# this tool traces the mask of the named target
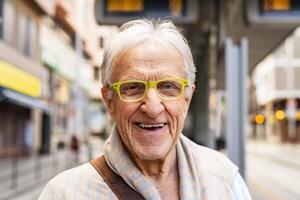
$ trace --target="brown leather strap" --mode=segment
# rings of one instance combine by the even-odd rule
[[[110,168],[106,162],[104,156],[102,156],[89,162],[92,164],[92,165],[98,172],[103,178],[104,180],[112,190],[118,198],[118,199],[123,200],[127,199],[134,200],[144,200],[144,199],[138,192],[134,190],[129,186],[127,184],[122,178],[111,169]]]

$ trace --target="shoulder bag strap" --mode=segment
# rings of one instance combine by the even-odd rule
[[[104,180],[112,190],[118,198],[118,199],[123,200],[129,199],[132,200],[144,200],[144,198],[136,191],[129,186],[128,185],[123,179],[110,168],[106,162],[104,157],[103,155],[99,157],[98,158],[91,161],[90,162],[92,165],[98,172],[103,178]]]

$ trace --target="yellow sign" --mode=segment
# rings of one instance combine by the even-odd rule
[[[110,12],[139,12],[143,11],[144,7],[144,3],[143,0],[108,0],[107,3],[107,10]]]
[[[5,61],[1,60],[0,61],[0,86],[4,86],[5,87],[19,92],[28,95],[35,97],[40,97],[41,95],[41,85],[40,80],[36,77],[24,71],[19,69],[15,66]]]
[[[265,11],[286,11],[290,10],[291,6],[291,0],[264,0],[263,3],[264,12]]]

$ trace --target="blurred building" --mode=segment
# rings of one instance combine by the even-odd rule
[[[256,68],[253,74],[253,80],[255,89],[257,106],[256,107],[256,114],[261,113],[265,119],[261,122],[257,117],[255,128],[257,137],[265,138],[269,140],[285,142],[300,142],[300,61],[300,28],[297,28],[277,49],[263,60]]]
[[[92,86],[89,91],[90,95],[91,101],[89,108],[89,121],[88,119],[90,130],[91,135],[101,135],[102,137],[106,137],[109,131],[110,125],[110,120],[108,113],[106,113],[106,109],[102,100],[101,92],[100,91],[102,86],[100,76],[100,63],[102,62],[103,50],[108,44],[112,38],[120,29],[116,26],[107,26],[101,25],[96,28],[96,33],[98,40],[98,42],[91,41],[91,45],[98,44],[98,51],[93,51],[96,55],[93,57],[94,59],[93,78]],[[99,113],[99,105],[101,111]]]
[[[0,2],[0,53],[0,132],[0,157],[7,156],[18,153],[27,153],[34,149],[39,148],[39,140],[42,132],[48,132],[50,128],[48,124],[50,107],[47,102],[49,95],[49,74],[46,68],[41,64],[40,59],[41,51],[39,47],[40,29],[40,22],[41,14],[40,10],[24,1],[11,1],[5,0]]]
[[[79,138],[84,139],[92,132],[100,132],[105,124],[101,124],[102,120],[96,124],[97,119],[104,119],[105,113],[101,110],[100,81],[99,72],[103,48],[107,38],[113,36],[111,31],[109,37],[100,31],[94,17],[94,0],[77,1],[73,0],[66,1],[62,0],[0,0],[0,7],[0,141],[0,157],[8,157],[16,154],[45,153],[62,148],[70,142],[71,135],[76,134]],[[114,32],[118,30],[113,28]]]

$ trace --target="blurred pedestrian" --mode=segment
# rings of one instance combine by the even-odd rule
[[[71,140],[70,146],[71,150],[75,156],[75,162],[78,163],[79,161],[79,143],[78,139],[76,135],[72,135]]]
[[[191,52],[186,40],[177,29],[171,21],[137,20],[124,24],[105,51],[101,71],[103,87],[101,91],[109,113],[115,123],[115,127],[105,145],[104,155],[88,163],[62,173],[55,177],[49,182],[41,195],[39,199],[166,199],[171,200],[182,199],[186,200],[197,199],[220,199],[224,200],[231,199],[242,200],[251,199],[248,190],[235,165],[220,153],[196,144],[182,134],[184,122],[195,87],[195,68]]]
[[[71,145],[70,146],[72,151],[78,153],[79,151],[79,143],[77,138],[74,134],[71,138]]]

